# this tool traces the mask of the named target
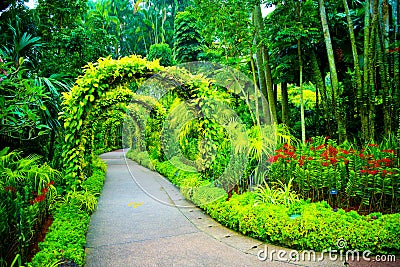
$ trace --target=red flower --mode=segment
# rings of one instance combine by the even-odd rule
[[[284,153],[286,155],[291,156],[289,157],[294,157],[295,155],[296,154],[292,151],[285,150]]]
[[[322,162],[322,166],[326,166],[325,167],[329,166],[329,162]]]
[[[345,165],[349,164],[349,160],[348,159],[344,159],[344,163]]]
[[[288,163],[292,162],[290,160],[286,160],[287,164]]]
[[[325,147],[325,144],[323,144],[319,145],[316,149],[316,150],[320,150]]]
[[[40,202],[43,202],[45,199],[45,195],[40,195],[34,199],[32,204]]]
[[[335,164],[339,161],[335,158],[330,158],[330,159],[331,164]]]
[[[279,158],[279,156],[277,155],[273,156],[271,156],[268,160],[268,162],[272,163],[276,162]]]
[[[376,175],[378,172],[379,174],[379,170],[371,170],[373,171],[368,171],[368,173],[372,175]]]
[[[300,167],[302,167],[304,165],[304,161],[302,160],[297,161],[299,162]]]
[[[48,188],[44,188],[41,190],[42,194],[46,194],[48,192]]]
[[[380,145],[376,144],[368,144],[369,147],[378,147]]]
[[[359,171],[361,172],[359,173],[363,174],[367,173],[367,170],[363,170],[365,169]]]
[[[50,181],[47,185],[47,186],[54,185],[54,181]]]
[[[343,154],[348,155],[350,152],[344,149],[340,149],[340,150]]]
[[[386,163],[387,164],[392,162],[392,160],[388,158],[385,158],[381,159],[378,161]]]
[[[310,156],[310,157],[307,158],[307,160],[314,160],[314,158]]]
[[[287,144],[288,143],[284,144],[284,149],[287,150],[294,151],[295,149],[295,147]]]
[[[387,150],[382,150],[382,152],[387,153],[395,154],[395,151],[394,150],[386,149]]]
[[[6,185],[5,190],[8,191],[15,193],[16,192],[16,188],[15,188],[11,186],[7,186]]]

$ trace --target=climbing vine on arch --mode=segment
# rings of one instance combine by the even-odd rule
[[[92,137],[91,124],[98,116],[106,106],[115,105],[118,103],[129,103],[134,93],[127,88],[132,87],[138,88],[142,82],[163,69],[156,60],[151,62],[138,56],[133,55],[118,60],[114,60],[110,58],[103,58],[94,63],[90,63],[87,65],[83,76],[79,77],[70,92],[64,94],[62,119],[64,120],[64,141],[62,157],[64,158],[64,167],[66,174],[67,184],[72,186],[84,178],[85,176],[84,166],[90,163],[90,159],[84,157],[91,155],[85,150],[90,149],[90,145]]]

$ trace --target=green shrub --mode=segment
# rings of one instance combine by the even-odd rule
[[[69,191],[65,198],[65,202],[68,202],[76,206],[80,209],[86,211],[89,215],[93,213],[95,210],[97,206],[97,199],[95,195],[88,191]]]
[[[85,262],[85,255],[86,233],[89,225],[90,215],[95,209],[97,204],[97,197],[101,192],[105,177],[106,165],[100,158],[96,157],[93,161],[93,174],[81,183],[82,190],[78,191],[72,191],[68,192],[63,203],[58,207],[53,216],[54,220],[43,242],[39,243],[40,250],[27,265],[33,267],[39,267],[52,265],[65,259],[72,261],[80,266],[84,266]]]
[[[127,152],[126,157],[138,163],[139,164],[152,170],[156,170],[155,169],[156,160],[151,160],[147,152],[146,151],[142,151],[130,149],[130,150]]]
[[[166,44],[154,44],[150,46],[150,48],[147,57],[148,60],[151,61],[155,59],[160,59],[160,65],[167,67],[172,65],[172,51],[170,47]]]
[[[203,207],[203,206],[220,199],[227,199],[227,194],[224,189],[215,187],[211,183],[207,181],[208,184],[203,184],[196,188],[194,188],[192,198],[191,197],[192,202],[198,206]]]
[[[80,266],[83,266],[85,261],[85,254],[86,234],[90,218],[89,214],[72,203],[63,203],[54,215],[54,220],[47,233],[45,241],[39,244],[40,251],[36,254],[28,266],[37,266],[39,267],[46,266],[64,258],[71,260]]]
[[[191,200],[195,191],[198,187],[202,185],[203,181],[201,179],[199,175],[195,175],[197,176],[193,176],[189,177],[181,182],[180,186],[180,190],[182,194],[186,199]]]
[[[103,187],[105,177],[104,173],[106,173],[102,170],[98,169],[99,170],[95,170],[92,175],[82,182],[81,187],[86,191],[90,192],[94,195],[99,195]]]
[[[61,185],[61,174],[46,164],[41,164],[42,158],[37,155],[22,156],[22,151],[15,150],[10,152],[9,148],[5,148],[0,151],[0,238],[0,266],[5,260],[5,258],[11,256],[18,251],[22,262],[27,260],[30,247],[37,237],[38,231],[52,210],[58,198],[58,189],[55,187]]]

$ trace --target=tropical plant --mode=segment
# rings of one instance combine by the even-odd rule
[[[9,147],[0,151],[0,197],[1,203],[0,208],[2,215],[0,222],[0,259],[8,261],[13,258],[18,250],[23,262],[27,260],[29,249],[36,236],[41,228],[42,224],[49,214],[57,197],[57,192],[55,185],[61,182],[60,173],[50,167],[46,164],[40,164],[41,157],[34,155],[22,157],[22,151],[13,151],[9,152]]]
[[[174,46],[174,58],[177,63],[197,61],[199,53],[202,51],[202,39],[200,35],[198,27],[196,23],[196,18],[190,8],[185,11],[178,13],[175,18]]]
[[[285,184],[278,180],[275,184],[270,185],[266,182],[255,191],[256,199],[256,203],[262,203],[282,205],[289,207],[294,204],[300,201],[299,195],[296,192],[292,191],[292,183],[295,178],[291,178],[287,184]]]

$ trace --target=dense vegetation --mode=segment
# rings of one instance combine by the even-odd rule
[[[28,263],[36,267],[65,260],[84,265],[84,240],[90,214],[94,211],[104,178],[105,168],[96,155],[123,146],[130,147],[130,157],[164,175],[181,188],[182,193],[223,224],[263,240],[300,249],[323,249],[333,245],[338,238],[346,237],[351,248],[368,249],[376,253],[399,253],[400,143],[400,9],[398,0],[382,1],[328,1],[156,0],[137,1],[121,0],[73,1],[37,0],[35,8],[27,8],[23,0],[7,0],[0,3],[0,218],[0,266]],[[192,61],[207,61],[212,63],[184,64]],[[341,223],[342,229],[327,227]],[[46,240],[38,245],[47,230]],[[35,256],[29,252],[41,249]],[[301,215],[294,220],[289,215]]]

